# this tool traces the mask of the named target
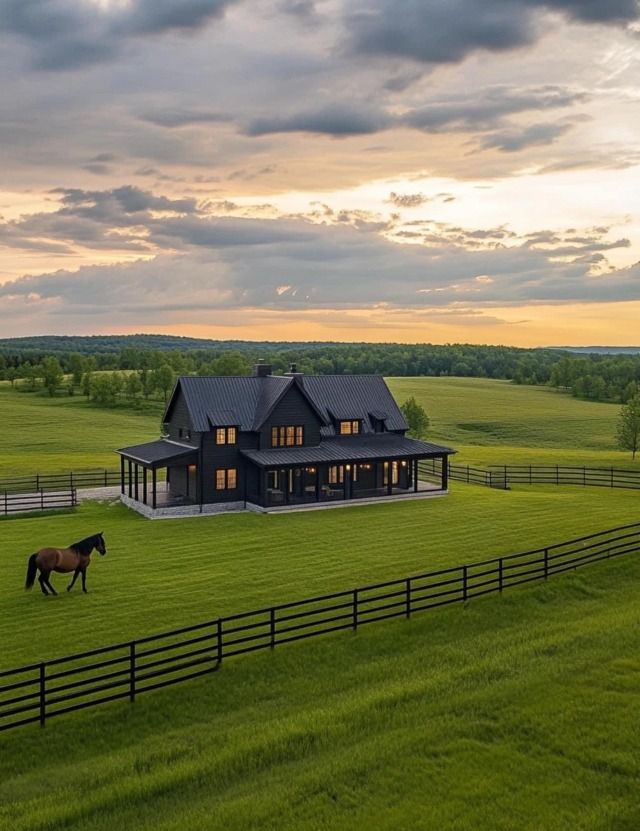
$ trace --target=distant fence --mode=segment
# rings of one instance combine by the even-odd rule
[[[77,503],[77,491],[73,488],[66,491],[40,491],[31,493],[0,491],[0,516],[8,516],[17,514],[52,510],[75,507]]]
[[[466,465],[448,464],[449,479],[501,489],[508,489],[511,485],[524,484],[530,485],[541,484],[593,486],[640,490],[640,470],[635,471],[615,468],[597,468],[555,465],[492,465],[485,469]],[[419,462],[419,472],[426,476],[439,475],[439,463],[431,460]]]
[[[120,472],[115,470],[99,469],[98,470],[62,473],[35,474],[28,476],[21,476],[0,478],[0,491],[21,492],[29,492],[45,490],[60,490],[65,489],[106,487],[120,485]]]
[[[140,639],[0,672],[0,731],[32,723],[44,726],[49,718],[123,699],[133,702],[137,695],[212,673],[219,668],[223,659],[338,631],[355,630],[364,625],[449,605],[547,578],[578,567],[640,550],[640,522],[517,554],[449,568],[224,617]]]

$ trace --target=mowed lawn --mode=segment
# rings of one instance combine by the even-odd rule
[[[119,504],[86,503],[74,512],[0,521],[0,561],[3,565],[0,592],[1,668],[54,657],[242,611],[505,554],[513,553],[640,520],[638,492],[572,488],[523,488],[506,492],[455,483],[449,497],[282,515],[242,514],[151,522]],[[109,553],[103,558],[94,553],[88,576],[89,595],[81,594],[78,583],[71,594],[65,594],[69,576],[53,574],[52,582],[62,593],[57,597],[42,597],[37,582],[31,594],[23,591],[28,556],[42,546],[63,546],[103,530]]]
[[[0,423],[3,427],[0,442],[0,477],[6,477],[44,473],[56,473],[101,468],[117,469],[118,458],[113,451],[117,448],[157,438],[160,432],[161,403],[157,413],[116,408],[110,409],[101,408],[87,402],[81,395],[48,397],[40,393],[18,392],[7,383],[0,383]]]
[[[640,457],[633,464],[630,453],[617,450],[616,435],[620,405],[579,400],[548,387],[519,386],[507,381],[484,379],[447,377],[426,378],[391,378],[386,380],[399,403],[412,396],[425,408],[431,420],[430,439],[447,444],[459,450],[453,463],[476,464],[557,464],[611,466],[640,469]]]
[[[412,617],[229,661],[216,674],[199,681],[140,697],[134,706],[119,703],[52,721],[44,730],[30,727],[0,735],[0,827],[9,831],[111,831],[115,828],[139,831],[361,831],[441,830],[446,831],[636,831],[640,824],[637,706],[640,690],[639,557],[632,555],[531,587]],[[96,594],[82,603],[41,603],[55,631],[63,604],[73,618],[79,639],[98,622],[89,607],[113,587],[116,565],[95,575]],[[164,597],[147,596],[146,602],[164,616]],[[32,617],[22,619],[38,638]]]

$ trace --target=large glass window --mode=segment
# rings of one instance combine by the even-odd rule
[[[383,484],[388,486],[389,482],[389,476],[391,471],[391,485],[398,485],[398,462],[394,461],[390,463],[385,461],[384,463],[383,478]]]
[[[301,426],[290,425],[286,426],[273,426],[271,432],[271,447],[298,446],[304,445],[304,428]]]
[[[216,490],[220,490],[235,489],[237,486],[237,469],[233,468],[228,469],[217,469],[215,472]]]

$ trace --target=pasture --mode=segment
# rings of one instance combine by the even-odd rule
[[[640,467],[640,459],[632,464],[631,453],[616,450],[616,430],[620,405],[580,400],[548,387],[517,386],[507,381],[470,378],[387,378],[390,389],[400,403],[412,395],[426,409],[431,421],[429,438],[436,442],[448,443],[459,451],[452,463],[484,465],[493,464],[521,464]]]
[[[132,707],[123,702],[53,720],[44,730],[30,727],[0,734],[0,829],[10,831],[105,831],[117,826],[144,831],[374,829],[428,829],[497,831],[634,830],[640,825],[635,705],[640,688],[638,601],[640,555],[631,555],[535,586],[396,621],[228,661],[212,677],[143,696]],[[453,483],[448,498],[284,515],[234,515],[151,522],[115,503],[85,503],[73,512],[1,520],[0,669],[97,647],[227,614],[523,550],[638,521],[638,492],[592,488],[518,487],[506,492]],[[423,378],[389,380],[399,401],[414,394],[432,418],[430,437],[461,450],[454,462],[632,465],[613,445],[618,406],[578,401],[550,390],[475,379]],[[116,466],[112,448],[157,435],[156,416],[95,408],[78,397],[53,399],[15,392],[0,384],[0,415],[6,428],[0,474]],[[43,545],[64,545],[103,530],[109,554],[94,557],[87,578],[89,594],[63,592],[71,576],[51,576],[61,596],[44,598],[36,585],[29,595],[23,589],[28,556]]]
[[[505,831],[634,830],[639,824],[636,704],[640,677],[637,585],[640,578],[640,559],[633,555],[531,588],[395,622],[234,660],[212,677],[141,698],[132,708],[123,703],[57,720],[44,730],[26,729],[0,735],[0,827],[17,831],[43,829],[167,831],[274,829],[279,831],[431,829]],[[93,631],[98,621],[62,597],[77,632]],[[110,589],[107,560],[95,578],[95,600]],[[163,598],[146,598],[164,621]],[[52,614],[53,605],[31,597],[44,616]]]
[[[145,440],[159,436],[160,404],[157,415],[133,410],[99,408],[87,402],[81,395],[49,397],[40,393],[23,392],[12,389],[6,381],[0,384],[0,420],[3,430],[0,458],[0,477],[18,476],[22,474],[75,471],[107,467],[116,470],[118,461],[113,449]]]

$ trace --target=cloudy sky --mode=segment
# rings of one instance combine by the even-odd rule
[[[640,344],[640,2],[633,0],[130,0],[0,0],[0,337],[34,334],[160,332],[221,338],[468,342],[520,344]]]

